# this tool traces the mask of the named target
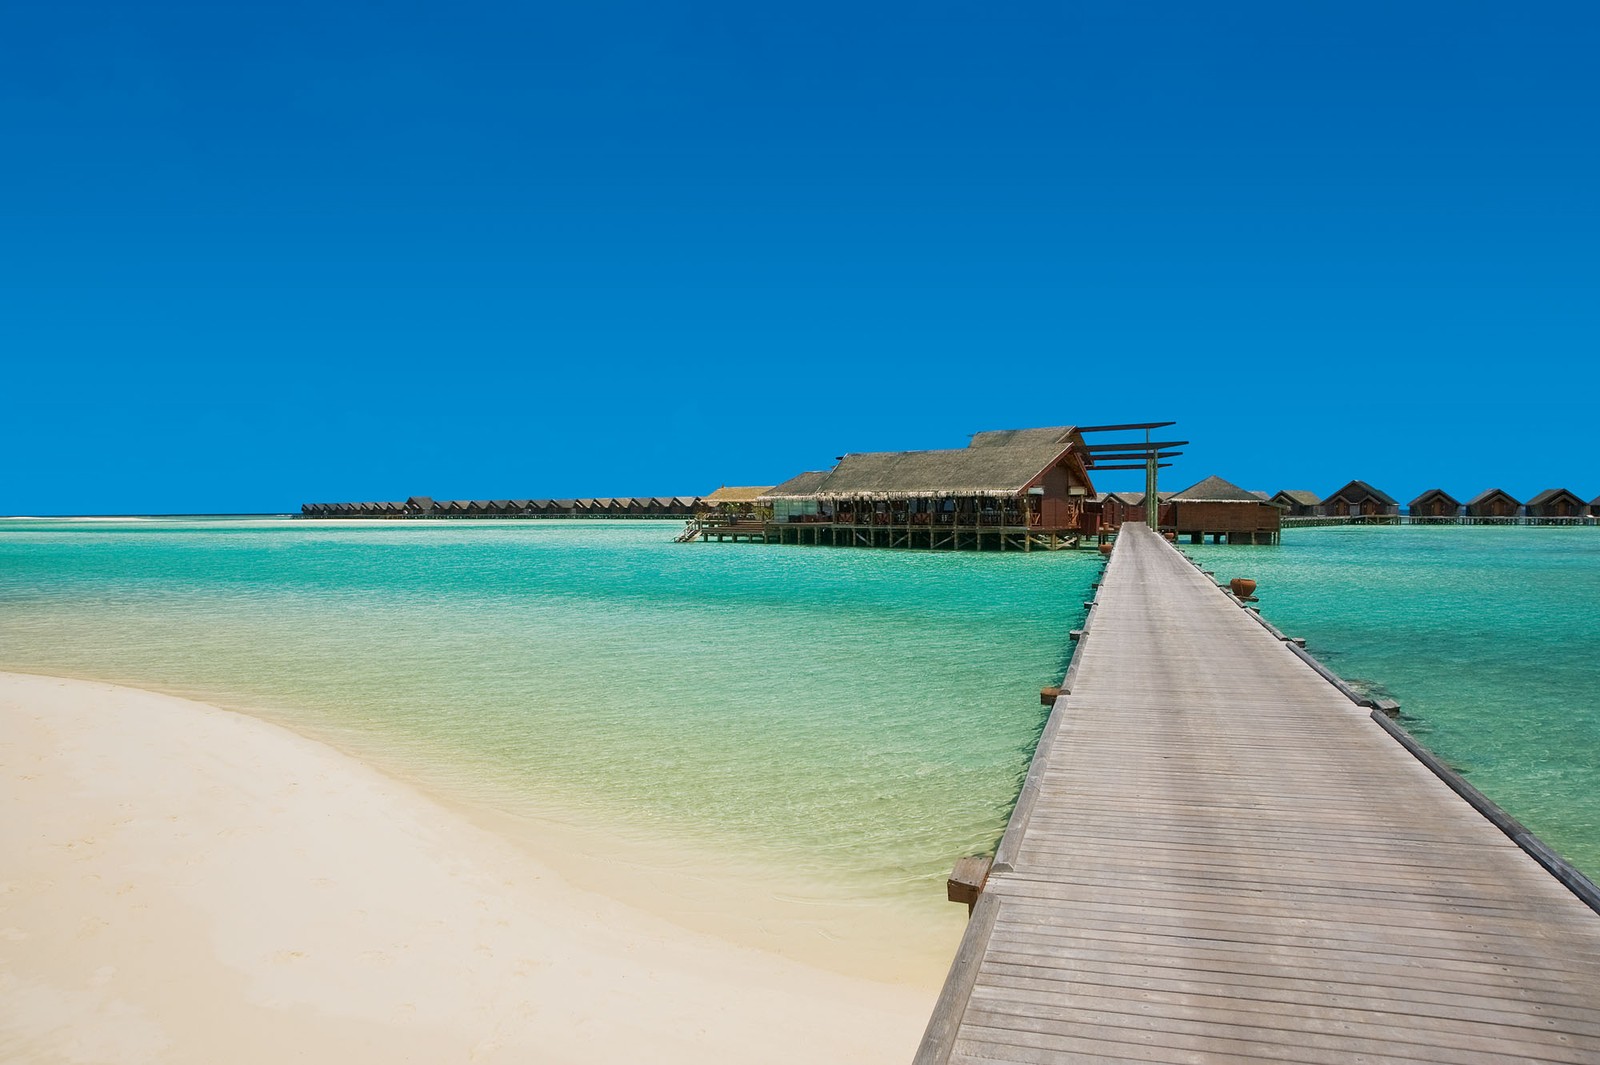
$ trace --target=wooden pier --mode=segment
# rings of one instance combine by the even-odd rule
[[[1494,821],[1462,797],[1476,795],[1441,766],[1430,767],[1284,641],[1149,529],[1123,525],[1073,661],[916,1060],[921,1065],[949,1062],[1509,1062],[1600,1062],[1600,916],[1580,897],[1594,886],[1546,853],[1510,819],[1480,801]]]
[[[770,521],[729,519],[716,515],[704,515],[690,522],[679,538],[681,543],[693,540],[742,541],[800,545],[925,550],[1020,551],[1077,549],[1084,536],[1076,529],[1045,529],[997,524],[945,522],[932,523],[886,522],[865,524],[826,522],[786,523]]]

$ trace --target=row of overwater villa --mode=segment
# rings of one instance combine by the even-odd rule
[[[846,454],[829,470],[805,471],[778,485],[725,487],[703,496],[445,501],[415,495],[403,502],[305,504],[300,511],[309,518],[686,518],[678,539],[936,550],[1025,551],[1073,548],[1104,540],[1126,522],[1149,522],[1145,493],[1097,492],[1090,474],[1113,470],[1144,469],[1149,484],[1183,441],[1149,442],[1148,429],[1172,423],[1141,423],[1136,426],[1086,427],[1064,426],[979,432],[965,448]],[[1550,489],[1523,503],[1497,488],[1463,503],[1438,488],[1413,499],[1406,515],[1393,497],[1357,479],[1324,498],[1290,489],[1270,496],[1212,475],[1177,492],[1158,492],[1154,518],[1159,530],[1195,543],[1275,544],[1283,526],[1348,523],[1593,524],[1600,500],[1587,503],[1568,489]],[[1085,433],[1146,429],[1143,443],[1085,443]]]
[[[1356,479],[1326,498],[1318,499],[1313,492],[1281,490],[1271,501],[1283,508],[1285,525],[1299,525],[1340,523],[1491,524],[1570,525],[1593,523],[1600,514],[1600,496],[1586,502],[1577,493],[1565,488],[1549,488],[1522,502],[1501,488],[1490,488],[1464,502],[1439,487],[1427,490],[1409,502],[1404,513],[1395,498],[1365,482]]]
[[[404,501],[333,503],[306,503],[301,506],[301,517],[322,519],[363,518],[405,519],[410,518],[685,518],[694,515],[702,503],[701,497],[610,497],[550,499],[459,500],[437,501],[428,496],[413,496]]]

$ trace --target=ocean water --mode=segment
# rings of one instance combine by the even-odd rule
[[[1262,614],[1288,634],[1307,638],[1307,648],[1349,681],[1398,699],[1407,730],[1589,876],[1600,881],[1600,528],[1406,526],[1291,529],[1277,547],[1182,546],[1222,581],[1241,576],[1256,579]]]
[[[340,746],[462,801],[531,816],[569,813],[628,837],[665,841],[708,854],[739,854],[800,885],[824,869],[831,884],[857,897],[943,905],[943,880],[956,857],[992,848],[1002,830],[1045,716],[1037,689],[1059,680],[1099,562],[1095,553],[967,554],[673,543],[677,522],[321,522],[242,520],[50,521],[0,520],[0,669],[90,678],[162,690],[252,712]]]
[[[532,816],[571,815],[623,838],[664,842],[701,856],[747,859],[799,896],[824,872],[833,892],[913,912],[943,907],[943,880],[956,856],[991,849],[1001,832],[1045,716],[1036,691],[1060,678],[1100,560],[1093,552],[986,555],[670,542],[676,523],[506,522],[350,523],[234,520],[0,521],[0,668],[99,679],[187,695],[288,724],[470,805]],[[1411,731],[1591,876],[1600,873],[1600,529],[1403,527],[1290,530],[1280,547],[1184,547],[1219,577],[1252,576],[1265,614],[1348,678],[1398,698]]]

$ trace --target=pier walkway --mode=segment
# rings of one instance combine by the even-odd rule
[[[1182,556],[1142,525],[1124,525],[1103,579],[1090,621],[918,1055],[917,1062],[1463,1062],[1600,1062],[1600,916]]]

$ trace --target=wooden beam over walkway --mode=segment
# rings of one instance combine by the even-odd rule
[[[1177,552],[1143,525],[1123,525],[1076,656],[916,1062],[1105,1062],[1600,1062],[1600,917]]]

